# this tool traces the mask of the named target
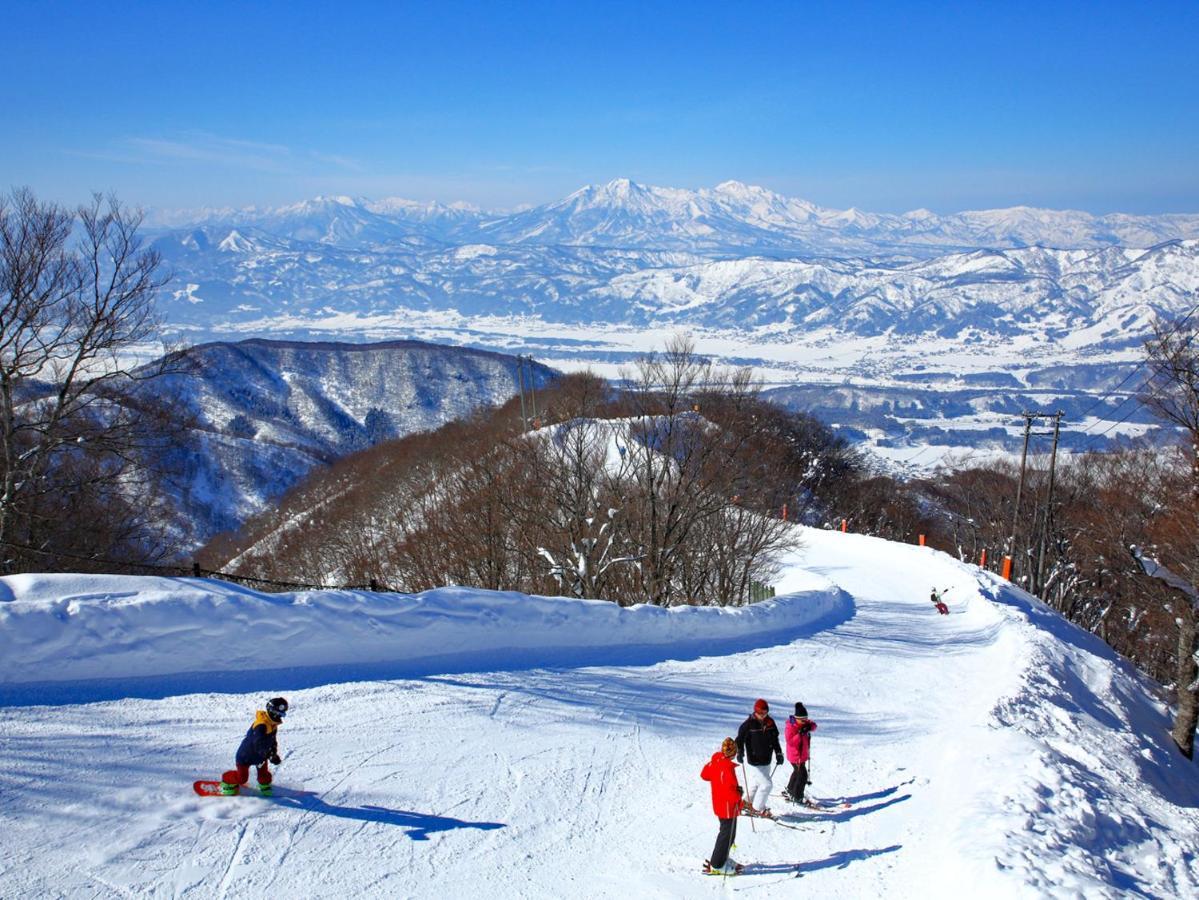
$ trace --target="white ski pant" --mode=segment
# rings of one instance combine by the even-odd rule
[[[744,768],[747,782],[747,799],[756,810],[761,811],[769,806],[769,798],[772,788],[771,770],[769,765],[758,766],[746,764]]]

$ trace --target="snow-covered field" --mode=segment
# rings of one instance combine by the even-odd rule
[[[395,897],[698,897],[749,890],[749,896],[892,897],[1184,897],[1199,893],[1199,779],[1169,742],[1167,712],[1149,684],[1102,645],[1011,586],[935,551],[852,535],[806,530],[804,551],[791,560],[776,601],[748,610],[646,610],[464,590],[391,598],[344,594],[271,597],[208,582],[68,577],[0,578],[0,688],[0,896]],[[813,739],[813,794],[852,806],[825,812],[787,812],[788,825],[742,820],[734,856],[748,867],[738,879],[704,878],[698,871],[717,834],[700,768],[762,695],[780,722],[800,699],[820,726]],[[257,708],[275,692],[288,695],[293,709],[281,730],[280,795],[273,797],[196,798],[189,782],[220,775]],[[947,588],[951,616],[938,616],[927,599],[930,587]]]

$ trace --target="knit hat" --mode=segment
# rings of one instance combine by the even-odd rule
[[[737,751],[736,742],[732,737],[727,737],[722,741],[721,748],[721,752],[727,757],[731,757],[735,755]]]
[[[755,701],[754,708],[754,712],[768,712],[769,706],[767,702],[763,699],[760,698]]]
[[[795,704],[795,715],[798,717],[807,717],[808,715],[806,708],[803,703],[797,701]]]

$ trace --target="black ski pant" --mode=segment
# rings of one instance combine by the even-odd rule
[[[724,866],[728,859],[731,846],[735,840],[737,817],[719,819],[720,827],[715,846],[710,861],[711,868],[720,868]]]
[[[804,798],[804,793],[808,781],[807,763],[793,764],[793,771],[788,782],[787,791],[793,800],[797,802],[802,802]]]

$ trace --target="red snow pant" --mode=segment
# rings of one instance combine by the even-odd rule
[[[945,615],[950,614],[947,605],[942,602],[938,602],[936,605],[936,608],[939,613]]]
[[[248,783],[250,766],[238,764],[235,769],[224,772],[222,776],[222,781],[227,784],[233,784],[244,785]],[[272,781],[272,775],[266,762],[265,762],[257,766],[257,780],[259,785],[269,785]]]

